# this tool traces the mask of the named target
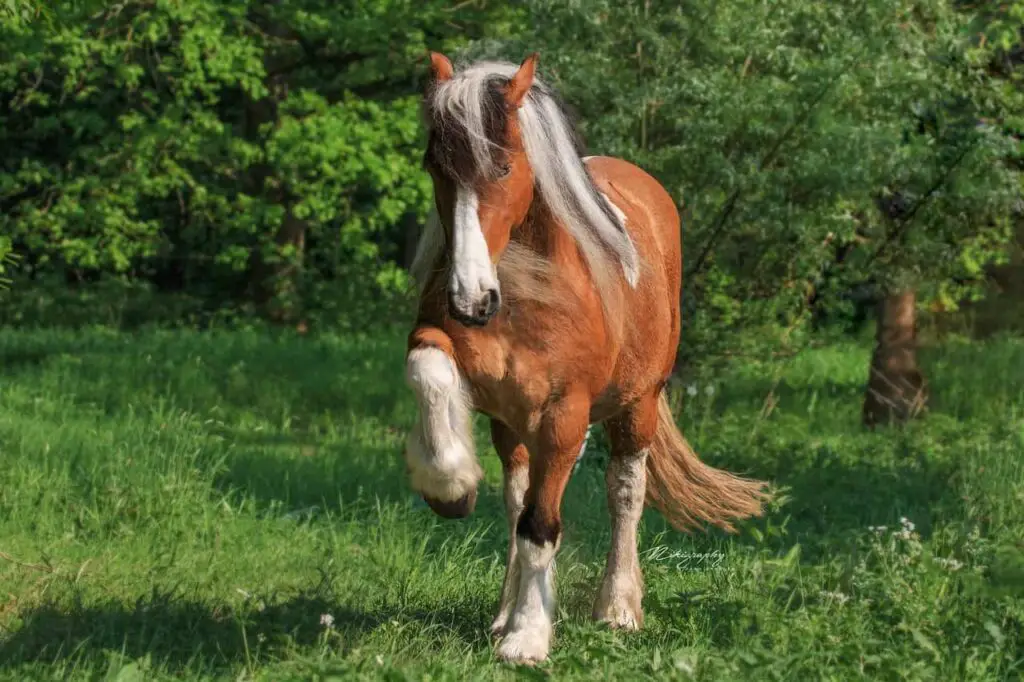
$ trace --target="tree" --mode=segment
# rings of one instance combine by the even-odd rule
[[[271,314],[285,319],[300,307],[322,302],[325,315],[334,315],[344,299],[375,300],[366,291],[384,292],[402,284],[403,276],[390,249],[394,227],[425,216],[430,199],[428,178],[420,166],[422,145],[418,105],[422,82],[416,66],[430,48],[450,50],[465,40],[511,29],[520,11],[498,3],[474,2],[454,9],[444,1],[362,0],[353,3],[202,0],[188,3],[134,0],[114,4],[65,1],[48,4],[54,21],[5,22],[0,28],[0,234],[9,235],[30,271],[63,273],[71,281],[114,275],[150,280],[220,302],[250,298]]]
[[[887,262],[887,278],[878,308],[876,340],[863,407],[863,421],[870,427],[889,420],[903,422],[919,414],[927,401],[927,390],[916,360],[916,288],[932,280],[934,294],[952,308],[959,297],[979,297],[988,266],[1006,261],[1006,248],[1014,242],[1014,218],[1020,215],[1019,200],[1013,199],[1014,173],[1003,175],[1008,192],[997,203],[990,203],[992,196],[984,185],[968,186],[972,180],[983,184],[1020,159],[1020,114],[1024,107],[1017,64],[1007,63],[1024,30],[1024,3],[1016,2],[978,12],[970,3],[960,3],[953,8],[965,13],[965,33],[979,39],[962,41],[959,51],[945,55],[948,78],[953,82],[944,99],[932,100],[917,118],[919,134],[927,136],[932,147],[942,155],[933,166],[939,170],[934,182],[911,180],[908,184],[925,190],[912,199],[900,191],[882,200],[882,213],[888,220],[874,257]],[[932,254],[939,259],[944,254],[925,243],[911,241],[922,229],[912,225],[919,208],[942,212],[928,217],[929,226],[939,224],[952,212],[972,211],[976,228],[959,235],[956,225],[943,236],[948,242],[963,235],[957,267],[918,267]],[[990,171],[978,168],[964,170],[961,166],[983,159],[994,165]],[[975,146],[998,142],[985,153],[974,155]],[[952,203],[943,190],[951,185],[958,190]],[[1017,196],[1021,187],[1020,175],[1016,176]],[[923,234],[924,240],[934,240],[935,235]],[[985,84],[982,88],[970,87],[979,81]]]
[[[534,0],[531,43],[541,43],[543,70],[579,109],[592,150],[632,159],[655,175],[677,196],[684,216],[684,308],[688,313],[680,364],[730,355],[793,352],[807,342],[810,299],[833,300],[855,283],[873,280],[901,311],[914,291],[919,300],[977,292],[980,268],[1000,258],[1010,238],[1008,218],[1019,191],[1019,172],[1002,162],[1015,143],[996,127],[977,123],[1009,112],[1004,93],[971,55],[971,17],[944,0],[865,0],[855,3],[757,2],[753,0],[619,3],[602,0],[562,3]],[[903,216],[879,210],[896,197],[908,205]],[[517,54],[526,47],[514,39],[500,47]],[[887,314],[885,319],[906,320],[906,314]],[[903,333],[883,338],[912,339]]]

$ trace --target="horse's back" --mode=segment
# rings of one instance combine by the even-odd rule
[[[680,219],[674,199],[660,183],[643,169],[627,161],[612,157],[592,156],[585,159],[596,186],[626,215],[626,228],[639,249],[648,259],[657,254],[674,281],[668,282],[669,286],[678,292],[681,282],[681,250]]]

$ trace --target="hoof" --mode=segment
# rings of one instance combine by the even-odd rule
[[[621,608],[617,609],[609,609],[602,613],[595,612],[593,616],[594,620],[605,624],[610,628],[614,630],[620,630],[628,632],[635,632],[641,630],[643,626],[643,617],[642,612],[635,612],[626,608]]]
[[[459,499],[448,502],[441,501],[424,495],[423,498],[427,504],[435,513],[443,518],[450,519],[459,519],[468,517],[474,511],[477,498],[477,490],[471,490]]]
[[[498,647],[496,653],[497,658],[504,662],[516,665],[532,666],[547,660],[550,646],[550,633],[535,631],[513,631],[505,636]]]
[[[596,621],[604,623],[613,629],[633,632],[642,629],[644,617],[642,606],[642,590],[635,585],[642,584],[642,579],[637,577],[632,585],[619,585],[617,591],[614,583],[604,585],[594,606],[592,617]]]

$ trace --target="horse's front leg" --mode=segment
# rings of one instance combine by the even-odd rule
[[[416,396],[419,408],[418,419],[408,437],[405,455],[409,469],[411,485],[437,514],[447,518],[461,518],[469,515],[474,510],[478,483],[484,475],[475,452],[472,429],[471,399],[466,382],[455,363],[451,339],[442,331],[431,326],[415,329],[409,339],[406,372],[407,381]]]
[[[530,663],[546,659],[550,649],[556,610],[554,577],[555,555],[560,544],[562,530],[560,508],[564,491],[585,438],[589,421],[590,402],[587,394],[570,392],[544,415],[529,466],[529,482],[524,507],[516,526],[516,557],[520,573],[518,594],[506,631],[497,651],[499,658],[513,662]]]
[[[491,632],[495,635],[504,635],[517,600],[521,574],[518,560],[516,536],[517,523],[524,506],[524,500],[529,481],[529,453],[521,440],[510,428],[500,421],[492,418],[491,423],[492,441],[502,463],[504,482],[504,497],[509,535],[509,545],[506,570],[501,593],[498,613],[491,626]]]

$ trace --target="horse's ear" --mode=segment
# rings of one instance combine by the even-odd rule
[[[434,52],[430,52],[429,57],[430,57],[432,76],[436,82],[443,82],[449,80],[453,77],[454,70],[451,62],[447,57],[440,53]]]
[[[539,59],[539,54],[535,52],[527,57],[522,63],[517,71],[510,81],[506,95],[507,102],[511,108],[516,108],[520,107],[532,85],[536,70],[537,63]]]

